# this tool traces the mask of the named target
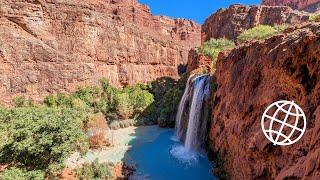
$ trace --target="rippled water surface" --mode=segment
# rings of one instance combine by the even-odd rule
[[[131,179],[146,179],[159,180],[182,179],[186,180],[191,179],[199,179],[203,180],[210,179],[215,179],[211,173],[212,167],[210,162],[205,155],[201,155],[198,153],[191,153],[185,150],[181,143],[176,140],[173,135],[174,134],[173,130],[156,128],[151,129],[153,130],[145,130],[139,133],[139,129],[136,133],[136,138],[130,142],[131,148],[126,154],[125,157],[126,162],[136,165],[137,170]],[[159,135],[151,140],[147,136],[152,136],[155,134]]]

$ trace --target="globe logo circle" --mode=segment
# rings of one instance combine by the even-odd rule
[[[290,145],[298,141],[303,135],[306,129],[306,117],[303,111],[297,104],[292,101],[281,100],[273,103],[265,110],[261,120],[261,124],[262,130],[267,139],[271,141],[275,145],[279,145],[283,146]]]

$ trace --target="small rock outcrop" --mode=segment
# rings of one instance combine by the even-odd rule
[[[297,11],[292,10],[290,7],[280,6],[273,7],[269,6],[252,6],[236,5],[232,5],[226,9],[220,9],[209,17],[202,26],[202,31],[201,35],[202,42],[210,40],[212,38],[226,38],[231,40],[235,40],[240,33],[247,29],[252,28],[260,24],[268,25],[283,24],[291,24],[299,22],[303,22],[308,20],[308,15]]]
[[[187,69],[186,69],[188,73],[196,69],[201,68],[210,71],[212,67],[212,59],[209,57],[202,54],[198,53],[196,49],[191,49],[189,52],[188,60],[187,65]]]
[[[320,24],[306,24],[291,29],[284,34],[277,35],[264,41],[256,41],[236,48],[228,52],[220,53],[216,69],[217,91],[214,96],[214,100],[212,112],[212,122],[209,136],[211,149],[222,157],[225,168],[231,179],[320,179],[320,72]],[[261,129],[261,118],[265,109],[272,103],[279,100],[295,101],[305,112],[307,119],[307,125],[306,132],[300,140],[291,146],[275,146],[265,138]]]
[[[263,5],[274,6],[289,6],[294,9],[303,10],[307,11],[312,12],[318,11],[320,6],[320,0],[263,0],[262,3]]]
[[[172,19],[162,16],[152,16],[148,6],[140,4],[135,0],[61,0],[57,1],[47,0],[34,0],[30,1],[18,0],[0,0],[0,99],[6,103],[10,101],[13,97],[21,94],[33,97],[35,100],[40,99],[45,95],[50,93],[74,91],[78,86],[96,85],[103,76],[112,84],[119,87],[129,84],[141,83],[154,80],[159,77],[168,76],[174,78],[178,78],[178,66],[187,64],[189,49],[200,45],[200,26],[192,21],[181,19]]]

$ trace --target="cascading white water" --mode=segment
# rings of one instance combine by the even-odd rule
[[[179,140],[182,140],[183,133],[182,130],[182,122],[183,114],[185,111],[186,102],[189,96],[192,86],[190,86],[191,82],[193,78],[193,75],[191,75],[188,79],[186,85],[184,93],[181,100],[179,104],[178,110],[176,116],[176,122],[175,129],[175,133]]]
[[[210,92],[209,88],[210,84],[210,76],[206,74],[205,75],[189,77],[184,94],[180,102],[178,112],[176,118],[176,134],[180,141],[184,141],[184,146],[187,151],[196,151],[200,150],[204,143],[206,130],[206,119],[204,119],[204,104],[206,100],[208,100]],[[186,116],[187,111],[189,116]],[[189,113],[188,109],[189,107]]]
[[[202,77],[201,78],[197,78],[194,83],[195,87],[193,91],[193,94],[191,106],[189,116],[188,126],[186,135],[185,146],[187,150],[197,150],[197,147],[198,149],[200,145],[199,142],[200,138],[198,134],[199,134],[200,127],[201,122],[200,121],[204,97],[205,94],[204,91],[205,86],[206,78]]]

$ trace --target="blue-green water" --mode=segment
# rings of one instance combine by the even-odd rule
[[[136,172],[134,174],[130,179],[137,179],[166,180],[185,179],[183,180],[194,179],[199,179],[203,180],[212,179],[216,179],[212,175],[212,167],[210,162],[205,155],[200,155],[197,153],[190,153],[186,151],[180,142],[176,141],[173,137],[174,133],[173,130],[163,129],[159,129],[157,132],[153,131],[144,131],[141,133],[137,132],[136,138],[130,143],[132,147],[125,156],[126,161],[134,164],[136,168]],[[146,137],[153,134],[153,136],[155,132],[160,134],[154,139],[148,141]]]

